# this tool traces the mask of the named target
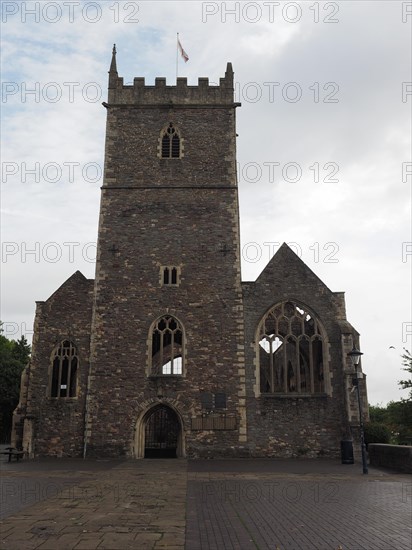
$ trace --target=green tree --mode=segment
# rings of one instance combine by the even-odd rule
[[[412,375],[412,356],[410,352],[405,348],[404,349],[405,353],[401,355],[402,360],[403,370],[407,371],[408,372]],[[412,377],[406,380],[400,380],[399,383],[401,385],[402,389],[405,389],[412,388],[412,382]],[[411,390],[409,395],[409,399],[412,400],[412,389]]]
[[[395,443],[403,445],[412,445],[412,399],[407,400],[403,399],[395,402],[394,401],[390,402],[387,407],[387,425],[390,427]]]
[[[10,340],[3,336],[0,322],[0,423],[0,440],[7,443],[10,439],[10,435],[12,423],[12,414],[17,405],[19,400],[20,384],[21,374],[29,359],[31,348],[24,336],[17,341]]]
[[[379,405],[369,407],[370,423],[366,425],[365,432],[371,436],[367,438],[368,442],[389,442],[393,444],[412,444],[412,400],[402,400],[398,401],[390,401],[386,407]],[[372,441],[372,437],[374,438],[378,437],[382,438],[384,433],[383,427],[390,431],[390,441],[380,441],[376,440]]]
[[[377,405],[369,405],[369,411],[370,423],[388,424],[387,423],[388,416],[387,407],[383,407],[383,406],[379,404]]]
[[[375,437],[384,438],[383,424],[390,431],[391,435],[390,442],[394,444],[407,445],[412,445],[412,377],[405,380],[400,380],[399,384],[403,390],[411,388],[408,398],[389,402],[385,408],[380,405],[369,405],[370,423],[370,427],[365,430],[370,432],[370,437],[377,438]],[[406,348],[401,356],[403,369],[412,375],[412,355]],[[368,442],[372,442],[370,438]]]
[[[24,335],[20,339],[14,342],[13,353],[13,357],[21,363],[25,365],[28,363],[30,357],[31,351],[31,347],[28,343]]]

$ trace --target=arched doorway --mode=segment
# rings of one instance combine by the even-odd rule
[[[144,423],[145,436],[144,453],[144,458],[176,458],[178,453],[178,448],[181,435],[180,431],[180,422],[178,416],[170,407],[163,405],[158,405],[153,408],[147,413]]]

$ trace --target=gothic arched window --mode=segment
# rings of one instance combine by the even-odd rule
[[[262,393],[304,394],[325,393],[324,366],[325,340],[323,336],[324,332],[316,318],[309,312],[293,302],[288,301],[279,304],[270,309],[259,324],[258,335],[258,354],[260,373],[260,389]]]
[[[183,375],[184,340],[184,333],[183,328],[179,321],[172,316],[166,315],[156,321],[151,331],[151,353],[150,376],[171,375]]]
[[[77,382],[78,362],[77,349],[71,341],[65,340],[54,350],[52,357],[50,392],[50,396],[59,398],[76,397],[77,391]]]
[[[167,128],[162,131],[160,140],[161,158],[181,158],[181,139],[180,134],[177,128],[176,128],[171,121]]]

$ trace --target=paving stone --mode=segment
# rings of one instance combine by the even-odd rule
[[[34,541],[35,540],[29,541],[16,538],[11,541],[1,541],[1,548],[9,550],[35,550],[39,548],[44,541],[40,540]]]
[[[137,550],[326,550],[381,550],[410,550],[412,539],[410,520],[412,513],[412,497],[410,477],[371,469],[369,476],[363,476],[360,469],[348,469],[336,462],[268,462],[256,460],[190,463],[173,472],[172,483],[166,466],[174,462],[129,461],[117,470],[104,470],[97,463],[95,475],[100,484],[116,483],[125,486],[139,473],[145,472],[139,483],[139,507],[131,506],[136,497],[125,497],[122,508],[107,490],[99,507],[93,501],[82,501],[81,513],[63,506],[58,499],[46,499],[17,511],[10,509],[11,515],[0,522],[1,542],[0,549],[15,550],[121,550],[131,548]],[[68,478],[78,473],[67,471]],[[81,484],[74,489],[82,490]]]
[[[37,548],[41,548],[41,550],[71,550],[77,542],[75,538],[65,539],[61,540],[58,538],[54,538],[50,537]]]
[[[147,543],[146,544],[152,543],[152,544],[161,539],[163,534],[158,532],[152,532],[148,533],[137,533],[134,538],[137,547],[140,547],[140,543],[141,544]]]
[[[22,532],[18,530],[18,528],[13,527],[13,529],[4,532],[2,528],[0,530],[2,540],[10,541],[16,539],[20,540],[29,541],[37,540],[37,538],[41,538],[44,540],[45,537],[41,537],[37,534],[32,532]]]
[[[100,539],[93,538],[95,539],[80,539],[80,540],[73,548],[73,550],[95,550],[97,549],[99,544],[100,544]]]

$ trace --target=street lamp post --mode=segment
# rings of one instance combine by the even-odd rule
[[[368,474],[368,470],[366,454],[366,450],[364,434],[363,416],[359,385],[358,368],[360,358],[363,353],[358,350],[354,345],[353,348],[348,354],[350,358],[355,369],[356,375],[356,382],[358,402],[360,422],[360,426],[361,448],[362,458],[363,474]]]

